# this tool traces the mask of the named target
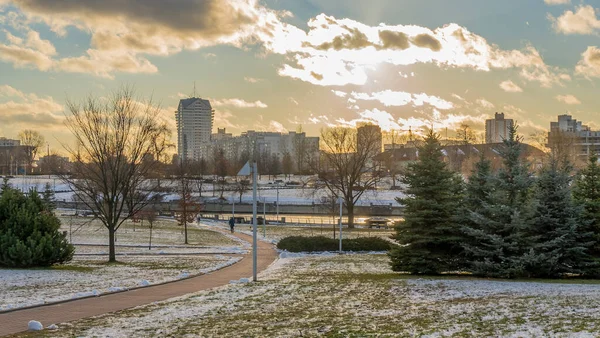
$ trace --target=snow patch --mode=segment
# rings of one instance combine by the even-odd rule
[[[39,331],[43,330],[43,326],[39,321],[31,320],[28,323],[28,330],[35,331]]]

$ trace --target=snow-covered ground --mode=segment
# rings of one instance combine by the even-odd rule
[[[272,243],[276,243],[283,238],[291,236],[322,236],[334,238],[334,227],[331,225],[321,226],[303,225],[269,225],[264,226],[262,225],[257,225],[257,235],[259,239]],[[342,233],[344,238],[373,237],[380,237],[388,239],[394,234],[394,229],[358,228],[351,229],[343,228]],[[208,220],[202,220],[202,224],[209,228],[213,227],[220,228],[224,230],[229,229],[228,225],[224,222]],[[237,224],[234,231],[250,235],[252,235],[252,226],[248,224]],[[339,238],[339,229],[336,225],[335,232],[336,238]]]
[[[190,225],[188,232],[190,245],[184,245],[180,228],[175,222],[164,219],[154,224],[152,250],[148,250],[149,229],[136,223],[136,231],[133,231],[133,222],[127,222],[117,231],[117,264],[107,264],[108,256],[107,236],[106,229],[98,222],[79,217],[68,218],[62,217],[62,230],[72,234],[67,236],[75,245],[74,259],[65,265],[44,269],[0,269],[0,311],[13,308],[110,292],[141,286],[159,283],[209,272],[235,263],[242,258],[238,255],[247,253],[249,244],[230,235],[213,226],[204,226]]]
[[[202,273],[206,273],[237,262],[242,257],[233,257],[221,255],[200,256],[196,255],[175,255],[129,256],[118,257],[119,264],[106,264],[106,256],[76,256],[73,261],[64,266],[48,269],[0,269],[0,311],[20,307],[111,292],[142,286],[160,283]]]
[[[269,336],[286,337],[319,336],[486,337],[596,337],[600,327],[600,285],[485,280],[465,278],[417,278],[391,273],[386,255],[312,255],[296,258],[280,259],[259,276],[259,283],[232,283],[223,287],[99,317],[59,325],[59,330],[53,332],[53,336],[161,337],[166,336]]]

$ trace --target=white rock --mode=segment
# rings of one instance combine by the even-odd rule
[[[150,282],[146,280],[142,280],[140,283],[141,286],[147,286],[151,284]]]
[[[242,278],[238,281],[241,283],[248,283],[250,282],[249,278]]]
[[[59,327],[55,324],[50,324],[52,325],[47,326],[47,329],[52,330],[57,330],[58,328]]]
[[[39,321],[31,320],[28,323],[28,329],[32,331],[39,331],[43,330],[43,326]]]

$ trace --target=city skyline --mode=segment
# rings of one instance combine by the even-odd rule
[[[246,130],[293,131],[300,125],[308,135],[318,135],[321,128],[334,125],[356,126],[358,122],[373,122],[385,130],[415,131],[433,125],[437,130],[456,129],[463,121],[482,133],[485,120],[501,111],[520,125],[523,136],[548,128],[558,115],[567,113],[598,130],[595,90],[600,74],[600,49],[596,48],[600,22],[594,1],[540,0],[493,2],[462,0],[451,3],[433,0],[404,2],[390,1],[245,0],[145,1],[82,1],[0,0],[0,136],[14,139],[22,128],[40,130],[55,151],[61,149],[60,143],[71,139],[63,123],[66,99],[79,101],[92,92],[100,99],[124,84],[134,85],[141,98],[151,97],[160,104],[177,140],[174,114],[180,99],[194,95],[210,101],[215,111],[213,132],[222,127],[237,135]]]

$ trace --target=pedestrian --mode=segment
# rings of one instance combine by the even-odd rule
[[[234,217],[231,217],[229,221],[229,225],[230,227],[231,233],[234,233],[235,221]]]

